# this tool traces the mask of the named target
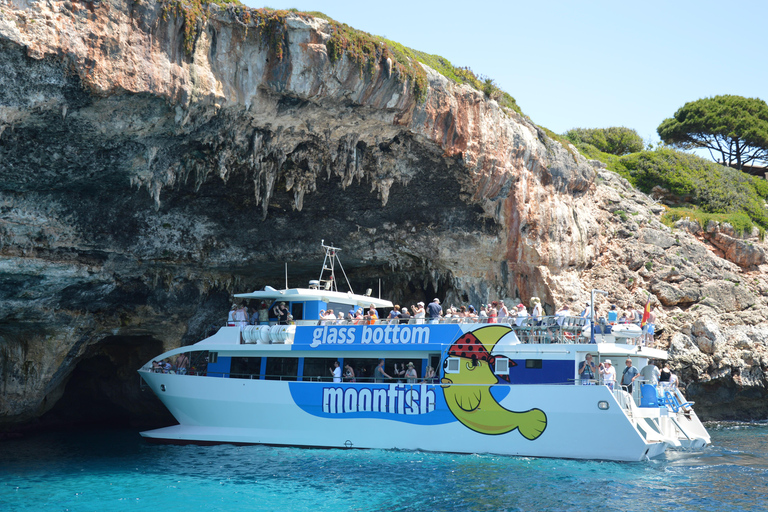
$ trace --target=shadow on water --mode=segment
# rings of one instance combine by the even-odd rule
[[[762,509],[768,490],[768,454],[765,442],[768,424],[755,423],[745,424],[708,424],[714,445],[698,452],[672,452],[663,459],[636,463],[443,454],[403,451],[306,449],[257,446],[175,446],[146,444],[135,431],[98,431],[69,434],[49,434],[7,441],[0,445],[0,510],[189,510],[214,511],[261,510],[354,511],[579,510],[601,507],[616,510],[653,510],[671,508],[685,510],[739,510]]]

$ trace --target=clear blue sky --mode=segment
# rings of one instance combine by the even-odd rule
[[[589,128],[623,126],[635,129],[645,140],[657,142],[656,127],[686,102],[723,93],[768,99],[768,0],[734,0],[730,2],[704,0],[626,1],[555,0],[501,1],[364,1],[320,0],[272,1],[267,5],[244,0],[249,7],[296,8],[303,11],[319,11],[354,28],[400,42],[406,46],[447,58],[455,66],[469,66],[475,73],[488,76],[516,99],[519,106],[534,122],[561,134],[573,127]]]

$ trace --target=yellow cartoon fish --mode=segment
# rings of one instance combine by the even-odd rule
[[[504,434],[517,428],[526,439],[533,440],[539,437],[545,429],[547,421],[545,413],[539,409],[518,412],[507,410],[497,403],[490,391],[491,386],[500,383],[493,371],[494,358],[491,354],[496,343],[512,329],[505,326],[487,326],[465,334],[453,343],[448,351],[448,355],[460,358],[460,368],[458,373],[445,374],[441,380],[447,405],[454,416],[463,424],[476,432],[492,435]]]

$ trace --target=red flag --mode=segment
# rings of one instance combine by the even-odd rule
[[[641,327],[643,327],[647,324],[650,314],[651,311],[650,300],[651,295],[649,293],[644,309],[643,315],[641,321]]]

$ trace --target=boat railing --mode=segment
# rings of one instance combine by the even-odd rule
[[[507,316],[490,318],[482,317],[442,317],[438,319],[424,319],[420,318],[400,319],[330,319],[294,320],[289,325],[302,326],[336,326],[415,325],[475,324],[488,324],[507,325],[514,331],[521,343],[542,344],[589,343],[589,339],[581,334],[589,320],[581,317],[555,316],[546,316],[535,319],[531,317]],[[276,321],[269,321],[270,326],[278,325]]]

